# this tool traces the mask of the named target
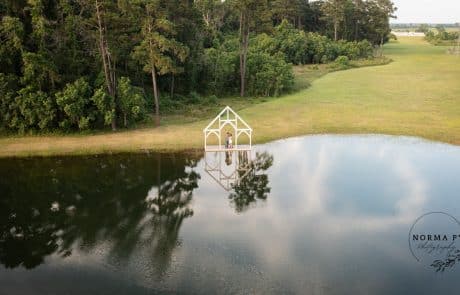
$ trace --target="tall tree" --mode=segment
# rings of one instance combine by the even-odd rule
[[[389,23],[389,19],[392,18],[396,18],[395,14],[394,16],[394,11],[395,13],[397,9],[391,0],[376,0],[376,5],[377,3],[379,13],[378,18],[379,28],[378,26],[377,31],[380,35],[380,48],[382,48],[384,42],[384,38],[387,37],[391,30]]]
[[[322,7],[323,12],[325,16],[333,25],[334,36],[334,40],[337,41],[338,39],[338,33],[339,27],[345,16],[345,7],[347,0],[328,0],[326,1],[325,1]]]
[[[287,20],[291,23],[298,28],[301,28],[302,24],[302,12],[305,8],[308,3],[304,0],[272,0],[271,3],[270,8],[272,12],[275,25],[276,24],[280,24],[283,20]]]
[[[378,44],[380,48],[380,55],[384,54],[383,53],[383,44],[387,41],[388,35],[391,31],[389,20],[391,18],[397,18],[394,14],[397,8],[394,5],[390,0],[375,0],[371,1],[367,1],[367,12],[368,18],[367,25],[370,31],[374,33],[375,39],[373,40],[374,44]]]
[[[107,90],[109,95],[116,101],[116,74],[115,65],[112,59],[109,45],[107,39],[107,27],[105,18],[107,13],[106,9],[108,9],[112,3],[105,3],[108,1],[100,0],[96,0],[94,2],[96,22],[98,33],[98,43],[100,55],[101,56],[104,73]],[[111,121],[112,130],[116,130],[116,104],[113,113],[113,117]]]
[[[202,15],[203,20],[206,26],[214,30],[218,30],[222,24],[224,11],[225,2],[220,0],[194,0],[195,5]]]
[[[353,32],[353,40],[357,41],[358,39],[359,41],[359,35],[360,25],[364,24],[363,20],[365,16],[365,5],[363,0],[353,0],[353,7],[354,5],[353,12],[353,21],[354,25]]]
[[[240,57],[240,96],[243,97],[245,96],[246,81],[247,59],[249,44],[250,31],[263,30],[266,24],[270,21],[271,13],[269,9],[268,2],[267,0],[234,0],[234,6],[239,15],[239,35]]]
[[[155,110],[155,120],[157,127],[160,123],[159,96],[158,75],[164,75],[170,73],[174,74],[182,72],[183,68],[178,65],[178,62],[184,62],[188,54],[188,48],[174,38],[176,32],[173,24],[168,18],[168,14],[165,8],[159,0],[142,0],[138,2],[139,13],[143,23],[142,28],[142,40],[139,45],[135,47],[133,54],[134,58],[144,65],[144,71],[151,74],[154,98]]]

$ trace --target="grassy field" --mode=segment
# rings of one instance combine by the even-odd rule
[[[460,145],[460,57],[446,54],[446,47],[428,45],[422,38],[412,37],[401,38],[397,41],[386,45],[383,53],[394,61],[383,66],[364,67],[324,74],[326,70],[319,68],[314,70],[311,66],[296,68],[297,84],[298,92],[275,99],[248,101],[242,104],[238,99],[226,99],[254,129],[254,142],[261,143],[276,139],[305,134],[334,133],[348,134],[359,133],[376,133],[400,135],[412,135]],[[0,139],[0,156],[44,155],[134,151],[145,149],[162,150],[174,150],[202,148],[203,142],[202,130],[213,116],[209,115],[206,120],[183,119],[188,123],[182,123],[179,116],[166,117],[164,126],[157,128],[146,127],[134,130],[88,135],[4,137]],[[203,112],[196,115],[202,118]]]

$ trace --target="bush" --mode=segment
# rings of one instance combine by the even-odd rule
[[[350,61],[348,57],[346,56],[341,55],[336,58],[334,62],[334,68],[341,69],[345,69],[349,67],[350,65]]]
[[[190,104],[196,104],[200,103],[203,99],[202,98],[197,92],[193,91],[188,95],[187,102]]]
[[[56,101],[59,110],[62,114],[59,124],[60,127],[67,129],[75,127],[81,130],[89,128],[92,121],[94,121],[94,114],[90,106],[92,103],[90,99],[91,95],[91,88],[84,78],[80,78],[74,82],[66,85],[64,89],[56,94]]]
[[[459,37],[459,32],[447,32],[443,26],[437,26],[436,28],[436,32],[432,30],[429,30],[425,31],[425,39],[432,44],[437,45],[448,45],[455,44],[455,42]]]
[[[28,130],[44,130],[52,128],[56,115],[56,108],[54,99],[45,93],[30,86],[28,86],[20,90],[14,101],[10,106],[11,114],[9,125],[9,127],[22,133]]]
[[[208,83],[208,91],[209,91],[215,94],[225,94],[233,92],[237,89],[239,64],[238,47],[238,43],[234,44],[236,40],[228,40],[221,45],[216,42],[215,47],[206,49],[204,59],[207,77],[205,79]]]
[[[250,52],[248,56],[247,83],[247,91],[249,95],[270,96],[277,96],[291,88],[294,83],[294,78],[291,64],[286,63],[282,54],[270,55],[262,52]]]
[[[117,91],[118,95],[119,104],[123,119],[123,123],[126,128],[130,123],[132,123],[144,119],[146,114],[145,105],[145,100],[141,94],[141,90],[131,85],[131,80],[126,77],[121,77],[118,81]]]
[[[372,58],[373,56],[373,48],[372,44],[368,41],[366,40],[362,40],[364,41],[357,42],[357,45],[359,54],[359,58]]]
[[[205,102],[205,104],[210,105],[216,105],[218,102],[218,100],[217,96],[213,95],[209,96],[208,96]]]
[[[335,60],[338,56],[342,55],[346,56],[351,60],[355,59],[372,57],[373,53],[373,48],[371,43],[366,40],[357,42],[340,41],[336,42],[324,36],[314,33],[306,33],[302,30],[296,29],[285,20],[280,25],[276,27],[274,37],[272,38],[263,34],[257,36],[253,43],[256,43],[258,48],[270,54],[275,54],[281,51],[285,56],[286,61],[294,64],[327,63]]]
[[[110,125],[115,115],[115,105],[114,98],[107,94],[103,86],[102,86],[96,90],[91,98],[91,100],[96,106],[98,112],[98,116],[104,125]]]

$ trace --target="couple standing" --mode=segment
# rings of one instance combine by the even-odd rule
[[[226,149],[230,149],[233,148],[232,139],[232,134],[229,132],[226,133],[225,147]]]
[[[232,135],[230,132],[226,132],[225,149],[232,149],[233,147],[232,139]],[[227,165],[228,166],[232,164],[232,152],[228,151],[225,152],[226,156],[225,162]]]

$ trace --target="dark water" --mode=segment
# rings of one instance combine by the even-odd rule
[[[144,154],[54,158],[0,159],[0,294],[150,294],[154,293],[247,294],[456,294],[460,285],[460,265],[453,264],[442,272],[415,259],[408,248],[408,233],[413,223],[421,214],[440,210],[460,219],[460,147],[434,143],[412,138],[380,136],[314,136],[286,140],[256,147],[250,154],[233,154],[231,160],[223,154],[189,154]]]

